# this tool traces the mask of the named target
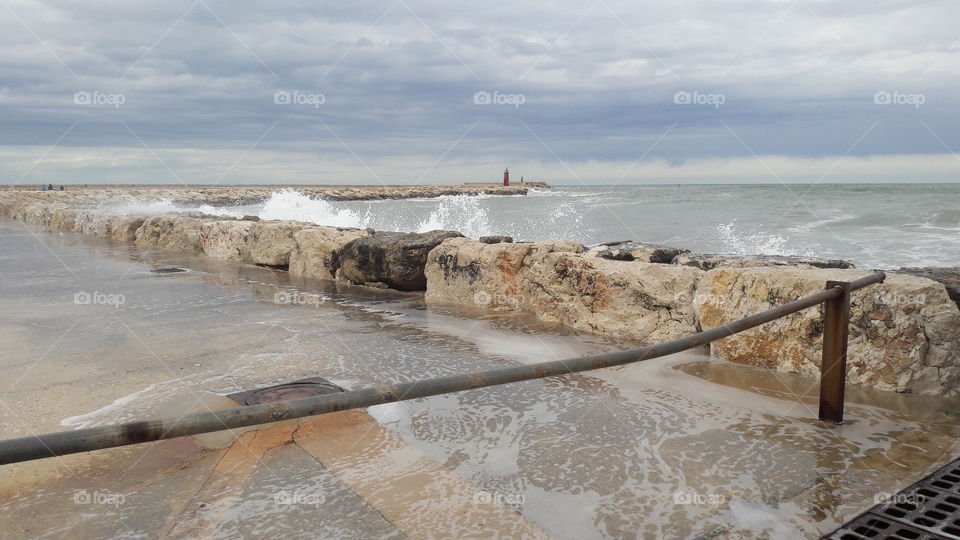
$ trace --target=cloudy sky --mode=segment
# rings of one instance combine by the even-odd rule
[[[725,1],[442,2],[434,0],[396,0],[341,2],[256,2],[216,0],[120,1],[0,0],[0,183],[454,183],[497,179],[506,164],[516,176],[568,184],[690,182],[866,181],[960,181],[960,126],[956,91],[960,78],[960,13],[955,0]]]

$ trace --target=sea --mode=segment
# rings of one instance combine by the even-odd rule
[[[702,253],[816,256],[849,260],[861,268],[891,269],[906,266],[955,266],[960,264],[960,184],[893,184],[659,185],[562,186],[530,190],[526,196],[464,195],[424,199],[362,201],[333,201],[311,198],[294,189],[279,189],[268,199],[257,204],[238,206],[185,206],[166,200],[124,202],[111,208],[146,213],[197,211],[231,216],[256,215],[264,219],[300,220],[326,225],[400,231],[454,230],[472,238],[489,235],[508,235],[517,241],[574,240],[590,245],[625,240],[662,243]]]

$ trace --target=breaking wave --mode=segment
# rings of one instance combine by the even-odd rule
[[[718,224],[715,228],[723,253],[728,253],[736,255],[753,255],[758,254],[792,256],[816,256],[816,250],[810,247],[788,246],[790,239],[780,234],[768,234],[759,230],[747,232],[737,230],[736,221],[724,224]]]
[[[485,235],[493,234],[490,218],[487,209],[481,206],[480,199],[475,196],[465,195],[456,195],[454,196],[442,196],[437,199],[438,205],[427,217],[421,220],[417,228],[417,232],[424,232],[440,229],[457,231],[472,239]]]
[[[268,199],[260,203],[242,206],[184,205],[175,203],[168,199],[141,201],[131,200],[103,207],[114,212],[150,215],[193,212],[238,218],[252,214],[266,220],[289,220],[315,223],[319,225],[356,228],[373,228],[377,230],[425,232],[438,229],[455,231],[474,239],[487,235],[505,234],[528,240],[549,240],[564,239],[585,240],[584,235],[590,228],[584,222],[583,217],[572,201],[556,198],[544,203],[538,211],[521,211],[510,214],[493,214],[491,207],[498,198],[491,195],[446,195],[434,198],[422,199],[360,201],[335,201],[307,196],[293,188],[274,191]]]
[[[257,214],[261,219],[270,220],[290,220],[310,222],[329,226],[363,228],[368,226],[367,216],[363,216],[349,209],[336,207],[330,201],[319,198],[312,198],[292,189],[285,189],[273,193],[269,199],[263,203],[262,207]]]

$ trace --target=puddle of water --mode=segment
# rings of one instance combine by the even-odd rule
[[[13,535],[188,536],[197,531],[216,537],[315,534],[334,537],[419,536],[403,515],[431,515],[476,526],[481,515],[529,532],[567,538],[739,536],[819,536],[873,504],[874,495],[904,486],[950,458],[960,432],[956,402],[850,389],[845,426],[824,426],[815,421],[815,381],[684,354],[617,368],[376,406],[355,425],[335,427],[347,445],[333,456],[328,424],[299,424],[287,432],[240,430],[4,467],[0,491],[0,529]],[[224,395],[316,375],[350,389],[581,355],[636,344],[575,334],[519,314],[477,311],[470,307],[427,308],[418,295],[290,279],[285,272],[207,260],[70,235],[33,237],[20,224],[2,223],[0,230],[9,255],[0,260],[0,393],[0,435],[4,438],[234,406]],[[80,292],[114,295],[112,303],[75,303]],[[156,275],[151,268],[182,267],[190,271]],[[83,490],[99,503],[76,502],[75,495]],[[465,537],[492,529],[457,529]],[[444,496],[417,497],[438,488]]]

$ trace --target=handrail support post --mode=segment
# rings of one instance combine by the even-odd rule
[[[844,293],[825,302],[823,339],[820,388],[819,417],[820,421],[831,422],[838,425],[843,423],[847,352],[849,328],[850,296],[851,291],[850,282],[828,281],[825,288],[840,288]]]

